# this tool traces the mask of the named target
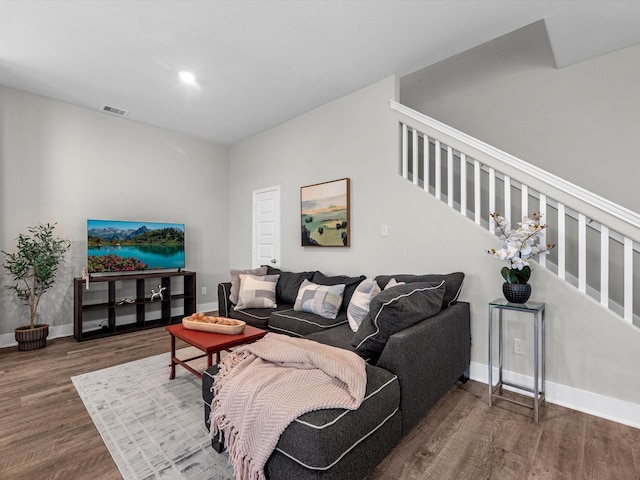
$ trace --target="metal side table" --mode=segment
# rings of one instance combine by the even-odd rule
[[[522,304],[510,303],[504,299],[497,299],[489,303],[488,381],[489,391],[489,406],[492,406],[494,397],[534,409],[534,422],[539,422],[539,408],[545,400],[545,370],[546,364],[545,329],[545,303],[538,303],[530,302]],[[508,310],[533,314],[534,342],[534,388],[505,382],[503,378],[504,345],[503,336],[503,310]],[[493,382],[493,316],[494,310],[498,310],[498,354],[499,358],[498,381],[494,387]],[[533,394],[533,405],[515,400],[502,395],[502,385],[528,392]],[[539,379],[539,366],[541,371],[541,383]],[[541,347],[541,359],[538,351]]]

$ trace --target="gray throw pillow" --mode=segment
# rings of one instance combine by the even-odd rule
[[[445,291],[445,280],[438,282],[417,282],[396,286],[388,290],[383,291],[371,299],[369,312],[353,337],[352,344],[362,355],[375,358],[382,352],[390,336],[438,313],[442,308],[442,302]]]
[[[299,290],[304,280],[309,280],[310,282],[314,275],[315,271],[293,272],[283,271],[275,267],[267,266],[269,275],[276,274],[280,275],[276,289],[276,297],[278,301],[284,304],[294,304]]]

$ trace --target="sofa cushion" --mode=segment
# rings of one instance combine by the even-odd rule
[[[375,279],[371,278],[367,278],[358,285],[353,294],[347,308],[347,317],[351,328],[353,332],[357,331],[364,318],[368,312],[371,299],[381,291]]]
[[[302,465],[312,470],[326,470],[332,466],[354,447],[399,413],[400,391],[397,377],[390,372],[375,366],[366,365],[367,385],[364,399],[358,410],[332,409],[324,409],[306,413],[294,420],[282,434],[276,447],[276,451],[280,452]]]
[[[270,315],[268,325],[271,330],[290,335],[300,337],[306,336],[312,333],[329,329],[347,323],[346,313],[339,313],[335,319],[328,319],[312,313],[297,311],[290,309],[285,310],[279,310],[274,312]]]
[[[240,274],[240,289],[238,295],[238,301],[235,307],[236,310],[241,310],[249,308],[274,308],[277,306],[275,292],[279,275],[270,275],[260,276],[245,274]]]
[[[274,312],[281,311],[291,310],[293,306],[285,304],[278,304],[277,308],[254,308],[243,310],[236,310],[232,308],[229,312],[229,317],[243,321],[252,326],[263,329],[268,329],[270,317]]]
[[[343,324],[307,335],[303,338],[316,341],[323,344],[332,346],[359,353],[351,344],[351,341],[353,337],[353,332],[347,322]]]
[[[300,287],[304,280],[311,280],[313,277],[315,272],[291,272],[283,271],[277,268],[266,266],[268,275],[275,274],[280,275],[276,289],[276,298],[278,303],[294,304]]]
[[[345,286],[342,304],[340,311],[346,312],[349,303],[354,292],[357,287],[366,277],[363,275],[355,277],[345,276],[334,276],[328,277],[318,271],[316,271],[311,281],[314,283],[322,285],[333,285],[344,284]]]
[[[445,280],[438,282],[416,282],[398,286],[382,292],[372,299],[369,312],[358,330],[353,336],[352,344],[361,354],[375,358],[382,352],[390,336],[438,313],[442,308],[442,301],[445,291]]]
[[[342,299],[345,285],[320,285],[304,280],[299,290],[294,306],[294,311],[301,311],[315,314],[325,318],[335,319],[342,303]]]
[[[238,301],[238,294],[240,287],[240,281],[239,274],[250,274],[262,276],[267,274],[267,266],[263,266],[258,268],[252,269],[236,270],[234,269],[230,270],[231,284],[231,288],[229,298],[235,305]]]
[[[443,308],[450,306],[457,301],[461,291],[464,279],[464,272],[455,272],[447,274],[431,274],[419,275],[409,274],[383,275],[377,276],[376,281],[383,290],[389,281],[393,278],[398,282],[410,283],[415,282],[439,282],[445,279],[445,293],[443,299]]]

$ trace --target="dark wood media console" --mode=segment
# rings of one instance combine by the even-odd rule
[[[187,271],[164,271],[154,272],[91,277],[87,291],[84,278],[74,278],[74,336],[77,341],[81,341],[178,323],[186,316],[190,315],[196,311],[196,273]],[[158,291],[163,288],[162,299],[156,298],[152,300],[151,289]]]

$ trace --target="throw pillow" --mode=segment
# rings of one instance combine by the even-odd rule
[[[410,274],[382,275],[375,278],[382,289],[384,289],[388,282],[394,277],[396,281],[409,283],[416,282],[439,282],[445,279],[445,291],[442,308],[446,308],[456,303],[461,291],[465,274],[461,271],[447,274],[430,274],[420,275]]]
[[[339,285],[323,286],[304,280],[299,290],[294,306],[294,310],[313,313],[324,318],[335,319],[342,303],[345,286],[344,284]]]
[[[294,304],[300,287],[302,283],[305,279],[311,281],[315,272],[293,272],[283,271],[275,267],[267,266],[268,270],[265,274],[279,274],[280,276],[276,289],[276,297],[279,302],[286,304]]]
[[[386,290],[390,288],[392,288],[399,285],[403,285],[407,282],[397,282],[395,278],[391,278],[384,288],[384,290]]]
[[[262,276],[267,274],[267,266],[263,266],[254,269],[234,270],[235,269],[230,270],[231,282],[231,286],[230,290],[229,299],[233,304],[238,304],[238,294],[240,287],[240,281],[239,274],[250,274],[255,275]]]
[[[270,275],[260,276],[245,274],[240,274],[240,287],[238,295],[238,301],[235,310],[241,310],[249,308],[277,308],[275,293],[279,275]]]
[[[357,287],[366,277],[363,275],[355,277],[343,276],[345,275],[328,277],[317,270],[311,280],[314,283],[321,285],[337,285],[341,284],[345,285],[343,296],[343,302],[340,308],[340,311],[346,311],[352,296]]]
[[[368,312],[371,299],[379,293],[380,293],[380,288],[373,278],[367,278],[358,285],[352,296],[347,309],[347,318],[352,331],[357,331],[364,318]]]
[[[382,352],[390,336],[438,313],[442,308],[442,301],[445,291],[445,280],[438,282],[421,282],[409,283],[386,290],[382,292],[372,299],[369,312],[352,339],[352,344],[362,355],[375,358]]]

